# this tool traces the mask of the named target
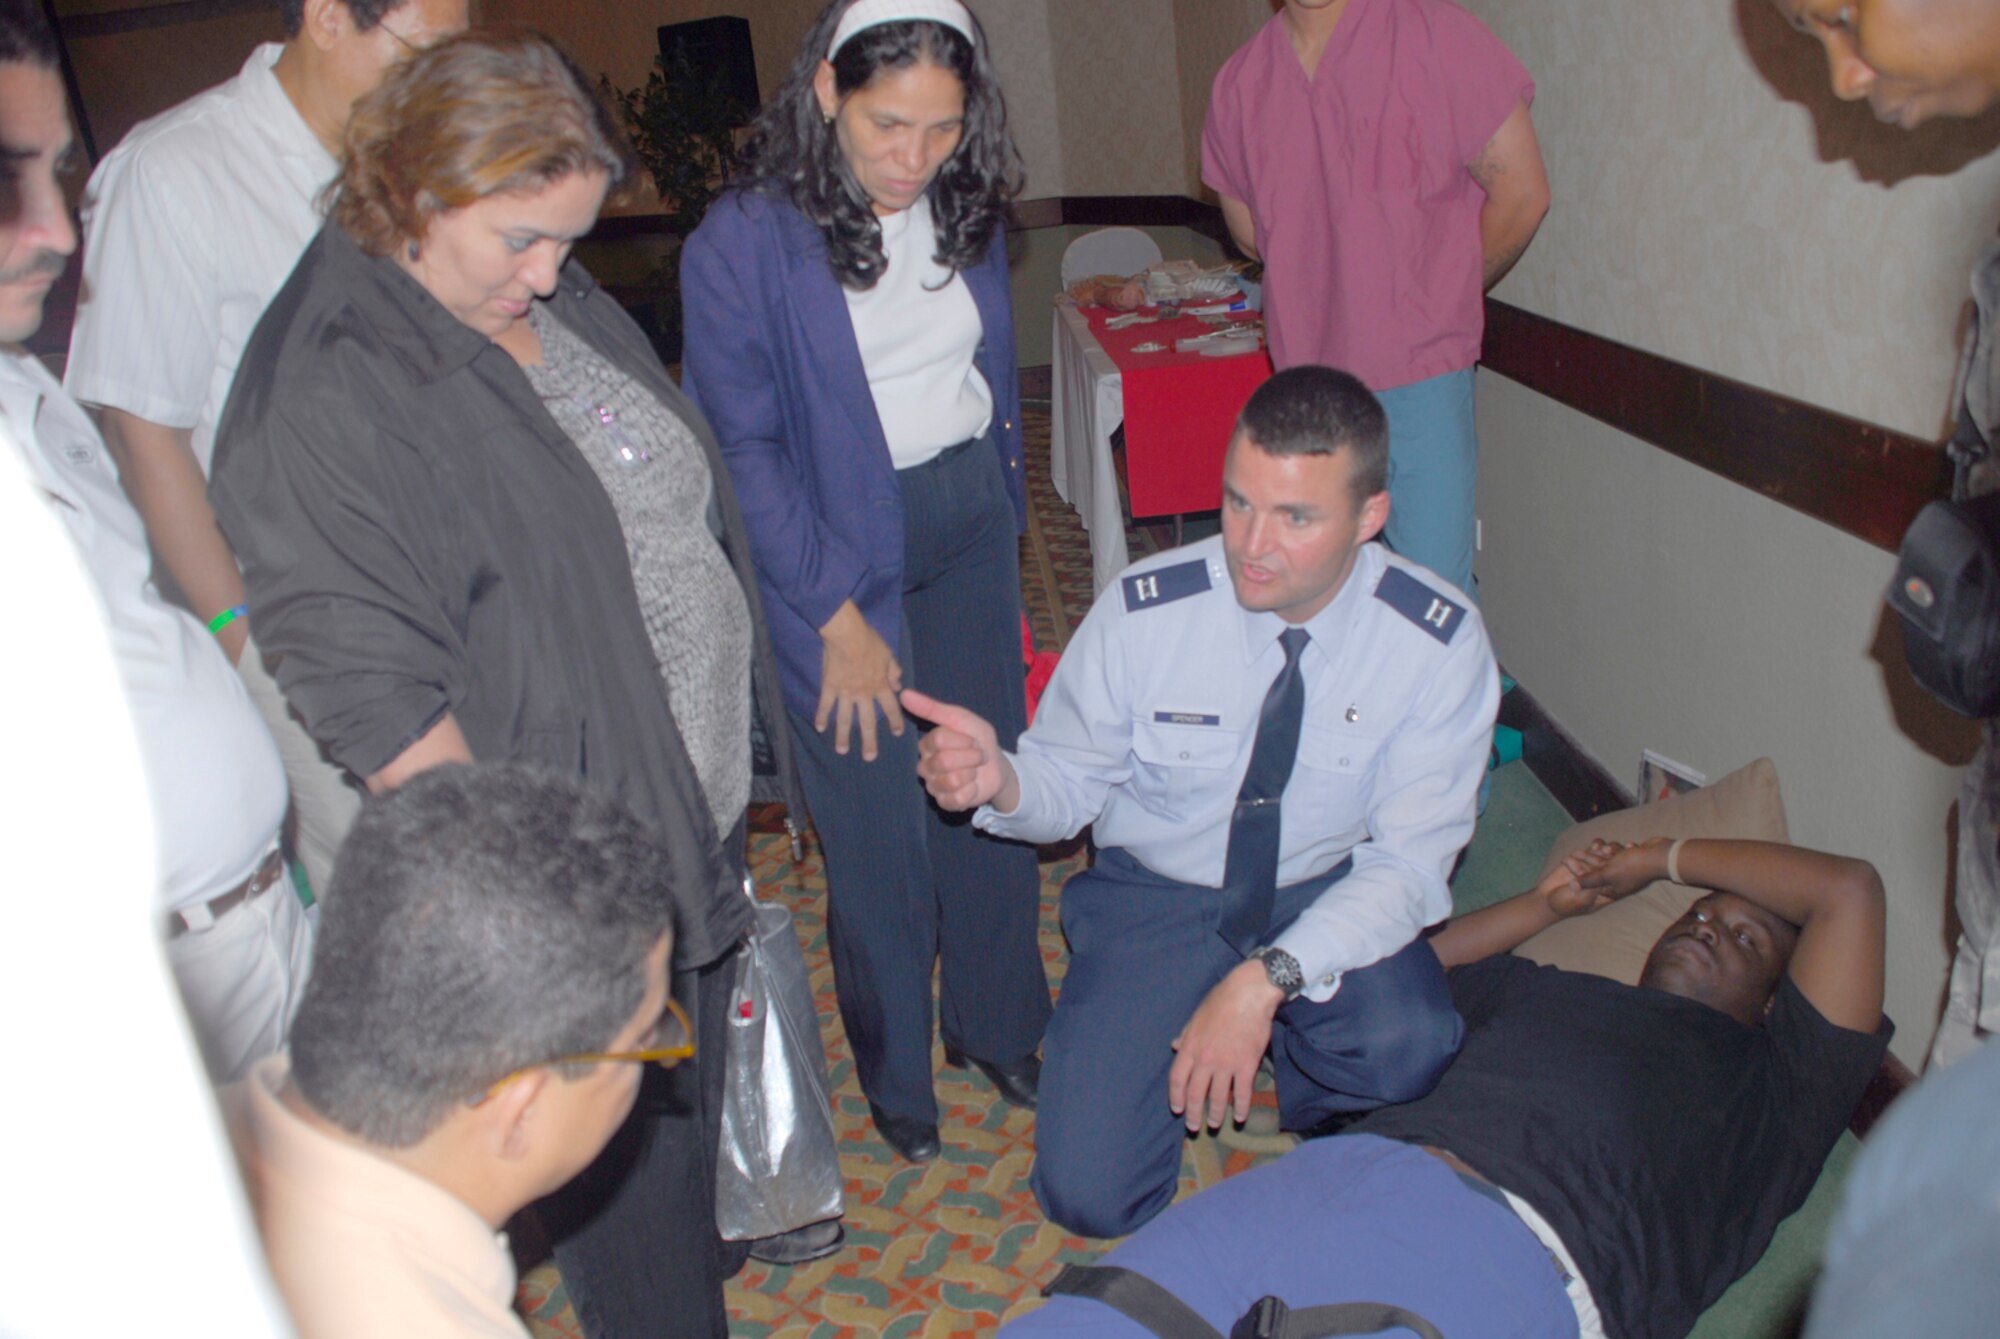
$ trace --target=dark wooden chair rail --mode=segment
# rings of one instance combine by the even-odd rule
[[[1487,368],[1608,425],[1891,552],[1923,503],[1948,493],[1951,471],[1940,446],[1633,348],[1489,298],[1483,363]]]

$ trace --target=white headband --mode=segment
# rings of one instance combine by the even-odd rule
[[[831,60],[851,37],[864,29],[897,21],[931,21],[952,28],[976,46],[972,16],[960,0],[859,0],[842,15],[825,58]]]

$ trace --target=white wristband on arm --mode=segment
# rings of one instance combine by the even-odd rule
[[[1678,884],[1683,882],[1678,869],[1678,856],[1682,847],[1690,838],[1683,837],[1673,840],[1668,849],[1666,859],[1666,869],[1669,880]]]

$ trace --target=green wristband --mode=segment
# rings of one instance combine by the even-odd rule
[[[238,604],[219,613],[209,620],[206,627],[213,634],[217,634],[234,622],[248,614],[247,604]]]

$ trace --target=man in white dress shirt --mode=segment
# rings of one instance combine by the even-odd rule
[[[190,609],[208,626],[243,676],[284,760],[298,814],[294,845],[316,891],[327,887],[334,853],[359,804],[359,794],[291,716],[255,648],[240,574],[206,500],[206,474],[215,430],[243,348],[266,306],[322,223],[319,194],[333,177],[349,109],[400,58],[466,26],[467,0],[278,0],[289,40],[257,48],[236,77],[136,127],[95,170],[85,197],[85,281],[65,375],[72,396],[100,410],[100,426],[155,551]]]
[[[75,156],[64,89],[51,47],[0,61],[0,156],[9,168],[0,238],[0,404],[29,474],[67,530],[98,593],[137,732],[152,799],[159,861],[158,910],[168,956],[212,1077],[228,1080],[280,1047],[308,962],[311,932],[277,847],[286,800],[285,777],[272,740],[221,650],[198,622],[163,600],[152,584],[145,533],[95,427],[40,363],[19,347],[41,324],[43,300],[77,245],[59,175]]]

